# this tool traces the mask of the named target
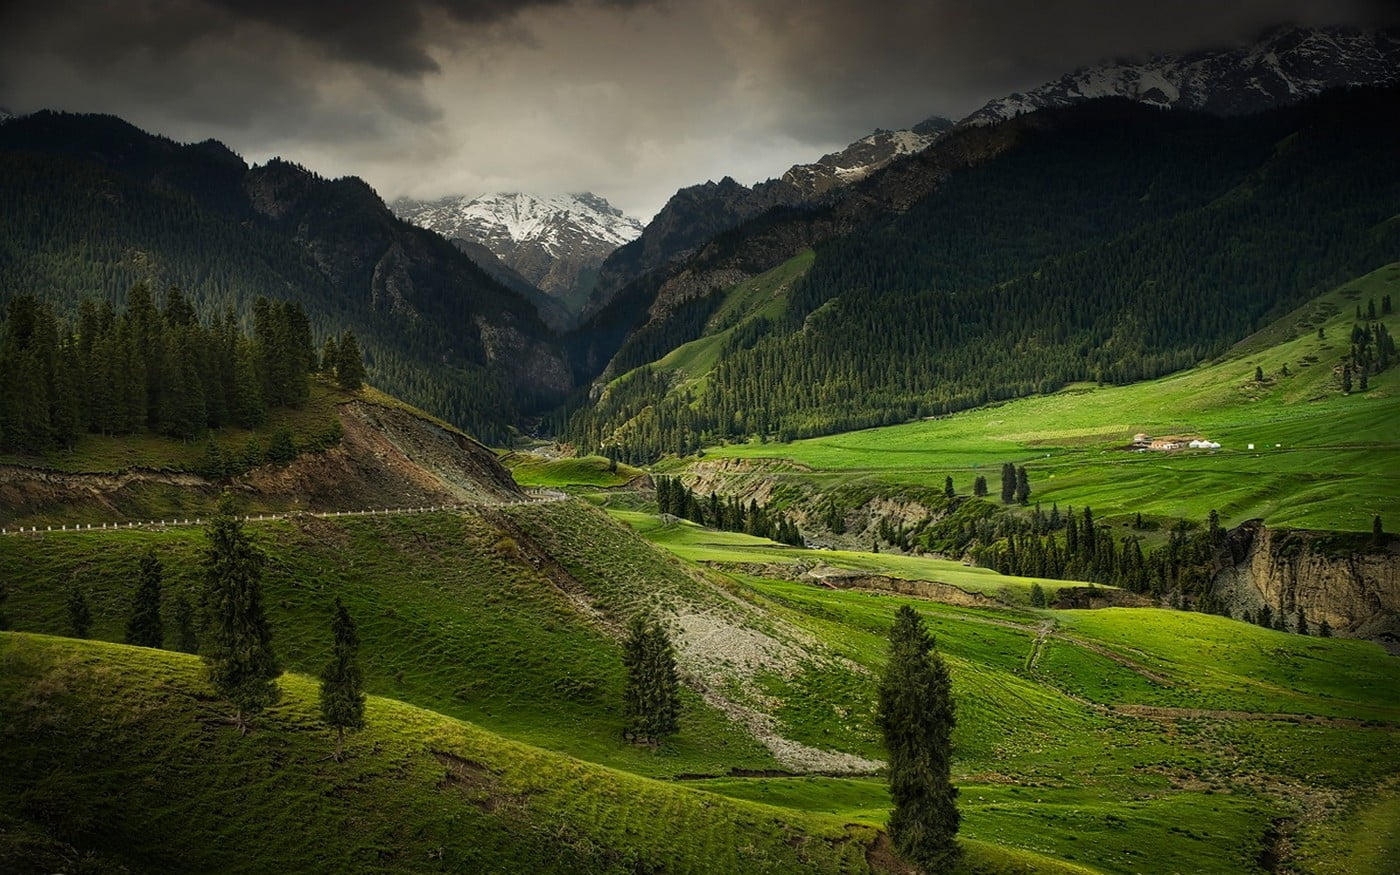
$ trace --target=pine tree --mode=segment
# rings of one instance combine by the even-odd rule
[[[891,632],[889,663],[879,688],[878,720],[889,756],[888,777],[893,808],[888,829],[897,852],[904,858],[931,871],[947,871],[961,854],[955,838],[961,818],[955,804],[957,792],[950,781],[950,756],[955,719],[949,675],[920,616],[907,605],[898,609]]]
[[[194,611],[186,595],[182,592],[176,596],[174,605],[176,628],[176,648],[179,652],[195,654],[199,651]]]
[[[654,745],[678,730],[679,710],[679,684],[673,650],[664,628],[658,623],[639,615],[634,616],[629,626],[629,636],[624,645],[624,663],[628,672],[624,712],[624,738],[635,743]]]
[[[334,335],[330,335],[326,339],[322,349],[319,370],[323,373],[334,374],[339,362],[339,354],[337,341]]]
[[[1023,506],[1027,504],[1031,491],[1026,468],[1023,466],[1017,469],[1016,474],[1016,483],[1015,498],[1018,503]]]
[[[1001,477],[1001,501],[1005,504],[1011,504],[1015,499],[1017,476],[1015,466],[1011,463],[1005,463],[1002,468]]]
[[[1380,515],[1373,515],[1372,536],[1372,541],[1375,546],[1380,546],[1384,545],[1386,541],[1386,537]]]
[[[988,493],[988,488],[985,476],[978,475],[975,480],[973,492],[976,497],[985,497]]]
[[[205,602],[208,611],[207,640],[204,655],[211,683],[219,694],[230,700],[235,708],[234,724],[246,733],[248,716],[255,714],[276,700],[278,691],[275,681],[280,671],[271,647],[271,632],[262,606],[261,579],[264,556],[251,541],[235,511],[232,496],[226,492],[219,500],[217,510],[206,529],[207,546],[203,556],[206,589]]]
[[[1257,366],[1254,377],[1255,382],[1260,383],[1264,382],[1265,377],[1261,366]]]
[[[1320,624],[1318,632],[1319,637],[1326,638],[1332,637],[1332,631],[1330,624],[1325,617]]]
[[[139,561],[138,581],[125,634],[126,643],[142,647],[159,648],[163,646],[164,638],[160,611],[162,567],[153,547],[146,549]]]
[[[1304,613],[1300,610],[1299,612],[1297,626],[1296,630],[1298,635],[1309,635],[1309,627]]]
[[[1046,595],[1042,586],[1037,582],[1031,584],[1030,593],[1030,599],[1032,607],[1046,607],[1047,601]]]
[[[359,640],[355,624],[338,597],[335,602],[335,614],[331,627],[333,641],[332,658],[321,673],[320,707],[323,720],[338,732],[334,757],[337,762],[342,756],[345,730],[364,728],[365,695],[363,691],[363,674],[358,661]]]
[[[950,499],[956,496],[953,481],[950,475],[945,478],[944,493],[945,497]]]
[[[91,627],[92,617],[84,592],[80,587],[75,584],[70,587],[67,602],[67,608],[73,637],[80,638],[87,638]]]
[[[358,341],[352,331],[347,330],[342,336],[338,346],[338,358],[336,370],[337,381],[342,388],[352,391],[358,390],[363,384],[366,374]]]

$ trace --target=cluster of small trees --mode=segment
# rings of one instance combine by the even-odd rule
[[[262,602],[261,580],[265,557],[246,533],[229,494],[225,492],[205,531],[206,545],[201,556],[204,584],[199,601],[199,614],[182,592],[174,598],[175,650],[202,654],[211,686],[234,708],[233,724],[246,733],[251,718],[276,701],[281,668],[273,650],[271,629]],[[365,699],[362,671],[358,662],[359,639],[353,619],[337,597],[331,627],[332,657],[321,674],[320,705],[323,720],[338,733],[334,758],[342,757],[345,730],[363,728]],[[163,567],[153,547],[142,553],[124,639],[130,645],[157,648],[165,647],[166,637],[162,613]],[[92,615],[83,591],[75,585],[69,592],[67,607],[73,635],[84,639],[90,631]]]
[[[1350,341],[1350,351],[1343,364],[1342,375],[1342,387],[1344,392],[1350,392],[1355,385],[1362,392],[1368,391],[1370,377],[1391,367],[1397,360],[1396,343],[1384,322],[1358,322],[1353,325]],[[1375,303],[1372,299],[1368,304],[1368,319],[1375,320]],[[1389,296],[1385,296],[1382,307],[1384,313],[1389,314]]]
[[[1017,503],[1023,506],[1027,504],[1031,493],[1027,471],[1024,466],[1018,467],[1009,462],[1002,465],[1001,476],[1001,501],[1005,504]],[[985,495],[985,480],[982,486]]]
[[[784,514],[772,511],[752,500],[746,506],[736,497],[722,499],[713,491],[707,499],[700,498],[678,478],[658,476],[655,481],[659,512],[683,518],[713,528],[764,537],[794,546],[802,546],[804,542],[797,526]]]
[[[243,335],[231,308],[215,319],[202,323],[180,289],[170,288],[160,308],[145,283],[130,290],[125,309],[119,313],[109,302],[82,301],[75,325],[64,324],[33,295],[18,295],[10,301],[0,342],[0,449],[34,450],[71,444],[81,433],[124,434],[147,430],[185,440],[226,424],[249,428],[262,424],[269,408],[303,406],[308,394],[308,375],[321,365],[312,346],[310,325],[300,303],[257,300],[253,309],[253,336]],[[365,372],[352,334],[337,346],[335,368],[357,387]]]

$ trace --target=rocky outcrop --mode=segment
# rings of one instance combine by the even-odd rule
[[[1369,536],[1342,533],[1296,530],[1268,529],[1258,520],[1251,520],[1230,532],[1224,548],[1229,554],[1225,567],[1216,574],[1213,584],[1215,594],[1227,606],[1233,616],[1257,612],[1267,605],[1275,616],[1281,615],[1287,628],[1296,629],[1301,615],[1314,635],[1324,620],[1336,635],[1370,639],[1400,655],[1400,543],[1393,537],[1386,546],[1371,545]]]

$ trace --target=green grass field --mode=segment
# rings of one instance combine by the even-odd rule
[[[877,831],[836,818],[738,801],[546,753],[465,723],[390,699],[370,697],[365,731],[351,735],[345,761],[330,762],[331,734],[319,723],[314,680],[297,674],[281,678],[281,702],[260,717],[246,738],[226,722],[227,707],[211,695],[197,658],[119,645],[0,633],[0,707],[6,738],[0,749],[0,795],[8,816],[0,824],[0,856],[9,871],[96,871],[313,872],[382,871],[432,872],[869,871],[865,854]]]
[[[609,507],[609,513],[657,545],[688,561],[725,564],[766,564],[815,563],[843,570],[915,581],[946,583],[968,592],[995,597],[1011,604],[1028,606],[1030,586],[1037,583],[1052,597],[1059,587],[1088,585],[1074,581],[1001,575],[990,569],[964,565],[960,562],[930,557],[857,551],[804,549],[745,534],[708,529],[686,520],[663,518],[647,512]]]
[[[639,469],[620,463],[612,470],[607,459],[601,456],[569,457],[553,459],[527,452],[510,451],[502,453],[499,460],[509,470],[518,484],[525,487],[578,487],[588,489],[621,487],[645,473]]]
[[[889,805],[879,778],[736,777],[729,772],[783,769],[745,726],[688,694],[682,734],[655,753],[620,741],[621,648],[588,612],[618,618],[647,605],[689,623],[700,617],[731,617],[737,629],[810,654],[784,668],[758,668],[730,698],[765,710],[781,737],[812,748],[880,758],[874,694],[893,611],[907,603],[924,615],[951,669],[958,706],[954,767],[975,871],[1055,871],[1053,860],[1106,872],[1251,872],[1276,820],[1291,822],[1294,860],[1322,860],[1366,823],[1383,819],[1400,785],[1399,663],[1368,642],[1288,636],[1217,617],[1152,609],[1053,611],[956,606],[880,593],[832,589],[743,570],[834,558],[890,574],[975,570],[900,557],[804,551],[624,513],[660,550],[598,508],[572,501],[464,513],[389,518],[299,519],[251,526],[271,560],[264,584],[278,653],[290,670],[314,673],[327,655],[330,600],[339,594],[360,623],[367,683],[384,721],[355,743],[381,746],[345,788],[317,795],[333,768],[327,763],[296,775],[285,816],[367,822],[366,835],[340,845],[312,830],[277,839],[290,859],[324,845],[306,868],[333,868],[374,846],[390,868],[408,868],[423,847],[445,847],[446,859],[471,861],[465,838],[443,839],[444,826],[424,820],[444,803],[403,796],[426,791],[415,776],[427,768],[442,783],[444,764],[385,754],[419,742],[383,739],[435,721],[477,738],[494,732],[581,773],[635,782],[647,777],[713,776],[679,782],[689,789],[769,805],[759,810],[803,834],[881,826]],[[196,586],[197,530],[0,538],[0,564],[9,576],[8,620],[21,632],[64,633],[66,586],[81,581],[93,606],[95,637],[119,640],[141,548],[154,544],[168,566],[169,592]],[[106,686],[127,677],[134,688],[89,715],[94,746],[110,747],[151,720],[165,708],[211,710],[209,701],[178,692],[199,683],[190,659],[131,664],[126,648],[9,636],[3,708],[34,708],[74,682],[35,684],[52,652],[73,655]],[[119,830],[159,834],[177,805],[151,801],[149,782],[198,797],[190,830],[214,830],[213,848],[238,840],[257,815],[217,827],[210,819],[228,803],[200,798],[184,747],[213,729],[183,717],[178,734],[160,742],[176,759],[143,753],[95,775],[66,758],[43,786],[54,800],[94,780],[134,784]],[[595,783],[579,788],[561,816],[550,794],[526,793],[564,845],[596,854],[602,869],[632,861],[617,846],[645,805]],[[330,742],[307,716],[307,681],[288,678],[293,697],[253,739],[258,755],[301,768]],[[209,781],[218,800],[243,796],[271,806],[266,762],[237,760]],[[502,861],[536,860],[540,872],[579,861],[542,839],[505,852]],[[705,871],[713,832],[676,839],[677,871]],[[409,813],[398,833],[353,806],[382,792],[386,810],[405,805]],[[568,572],[592,606],[586,611],[536,564],[539,549]],[[1351,871],[1385,873],[1390,845],[1358,848]],[[762,827],[744,826],[730,831],[775,871]],[[44,826],[42,797],[5,809],[23,814],[16,836]],[[95,801],[75,832],[45,826],[60,841],[106,819],[107,809]],[[692,829],[682,801],[657,802],[661,820]],[[217,735],[197,750],[243,757],[232,736]],[[491,823],[481,848],[497,849],[519,826]],[[645,829],[630,853],[655,860]],[[573,825],[574,817],[602,819],[601,833]],[[150,674],[178,676],[149,696]],[[735,686],[743,679],[719,670],[708,682]],[[514,775],[484,752],[462,755]],[[23,750],[53,747],[21,731]],[[251,774],[257,790],[236,786],[233,772]],[[859,872],[864,851],[840,864]],[[30,717],[3,726],[39,726]],[[1148,714],[1132,708],[1182,709]]]
[[[706,458],[781,459],[810,468],[772,475],[819,486],[868,482],[874,488],[939,486],[948,475],[965,494],[979,473],[995,482],[1001,464],[1009,461],[1029,468],[1035,501],[1093,507],[1101,519],[1123,518],[1139,512],[1149,517],[1203,519],[1214,508],[1231,524],[1259,516],[1274,526],[1367,531],[1375,514],[1400,526],[1400,374],[1397,367],[1372,378],[1368,391],[1343,395],[1332,367],[1347,350],[1355,307],[1387,295],[1400,298],[1400,264],[1393,264],[1343,286],[1246,341],[1220,361],[1157,380],[1120,387],[1073,386],[1062,391],[968,411],[944,418],[782,444],[760,443],[706,448]],[[1222,450],[1136,453],[1124,449],[1137,433],[1201,436],[1222,443]],[[1383,317],[1391,333],[1400,332],[1400,314]],[[1256,366],[1267,375],[1263,384],[1254,380]]]

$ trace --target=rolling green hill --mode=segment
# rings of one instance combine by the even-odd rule
[[[895,492],[906,486],[928,486],[952,475],[957,490],[965,495],[978,474],[995,481],[1000,464],[1010,461],[1029,468],[1035,502],[1092,507],[1102,517],[1120,521],[1133,515],[1201,521],[1214,508],[1228,524],[1259,517],[1276,526],[1369,531],[1373,514],[1400,523],[1400,431],[1400,369],[1371,376],[1368,390],[1342,394],[1340,371],[1358,306],[1400,296],[1400,263],[1390,264],[1317,298],[1242,343],[1216,361],[1159,379],[1125,386],[1074,385],[1062,391],[912,423],[781,444],[756,442],[707,448],[704,459],[779,459],[791,464],[765,469],[765,476],[814,487],[867,481],[873,489]],[[1126,448],[1138,433],[1205,437],[1223,444],[1219,451],[1131,452]],[[1400,315],[1377,316],[1393,332],[1400,330]]]
[[[982,571],[910,557],[803,551],[621,511],[657,548],[580,501],[565,501],[399,517],[299,518],[251,525],[270,561],[264,587],[277,651],[290,670],[312,673],[327,656],[330,599],[340,595],[360,624],[368,688],[378,696],[345,789],[323,793],[329,737],[310,720],[304,679],[286,679],[290,697],[240,749],[231,730],[182,717],[156,757],[138,745],[128,764],[93,772],[57,743],[73,734],[31,734],[32,712],[87,688],[118,689],[99,709],[52,707],[68,719],[90,720],[93,743],[115,748],[172,709],[210,714],[215,704],[180,691],[200,687],[193,661],[116,647],[7,635],[3,705],[26,718],[6,721],[30,760],[52,763],[43,794],[11,798],[5,834],[137,854],[170,868],[143,839],[89,834],[108,809],[75,809],[76,825],[52,814],[53,802],[97,781],[132,787],[117,828],[145,834],[173,809],[145,797],[152,780],[195,780],[180,746],[212,732],[199,749],[239,764],[215,767],[211,802],[198,788],[191,831],[213,830],[215,848],[244,836],[259,814],[215,830],[210,819],[239,797],[273,805],[257,757],[295,766],[291,810],[319,825],[278,840],[279,852],[341,862],[371,846],[394,868],[441,844],[449,855],[506,845],[517,826],[477,822],[483,838],[442,838],[440,788],[455,761],[410,756],[419,726],[432,738],[502,736],[636,775],[668,778],[711,793],[773,806],[758,809],[802,834],[873,836],[889,808],[878,777],[822,777],[820,765],[795,766],[792,751],[825,752],[833,763],[882,756],[873,718],[875,676],[884,665],[887,629],[896,606],[910,603],[926,617],[952,672],[958,708],[954,769],[974,871],[1054,871],[1055,859],[1097,871],[1255,871],[1256,857],[1282,834],[1305,872],[1387,810],[1396,793],[1399,663],[1368,642],[1293,636],[1215,617],[1153,609],[1054,611],[952,604],[798,581],[800,568],[828,562],[874,573],[942,579],[976,592]],[[97,638],[119,638],[141,549],[155,545],[168,569],[168,598],[195,585],[198,531],[173,530],[0,537],[0,561],[11,581],[4,610],[15,630],[64,633],[64,595],[73,581],[88,592]],[[603,863],[658,858],[651,827],[629,832],[647,797],[590,783],[573,794],[514,790],[556,831],[499,851],[502,868],[566,866],[576,851]],[[644,605],[671,619],[688,688],[682,733],[655,753],[620,742],[618,707],[622,678],[616,622]],[[372,827],[348,845],[317,837],[321,817],[349,818],[372,798],[407,808],[413,828]],[[712,871],[709,826],[666,846],[667,871]],[[471,746],[455,754],[485,765],[502,787],[548,784],[548,776],[517,777],[509,760]],[[519,754],[623,783],[642,779],[529,750]],[[763,856],[776,826],[730,830]],[[825,847],[859,872],[863,838]],[[1392,848],[1383,837],[1359,872],[1380,872]],[[684,801],[672,801],[657,820],[688,824]],[[44,666],[72,661],[87,667],[46,676]],[[708,808],[742,824],[747,814]],[[574,814],[604,824],[585,831]],[[260,789],[236,784],[245,770]]]
[[[695,872],[865,872],[878,869],[877,830],[835,818],[738,801],[601,767],[537,750],[463,722],[389,699],[370,697],[366,730],[352,737],[345,762],[328,761],[329,736],[318,724],[315,681],[296,674],[280,679],[281,699],[245,738],[227,723],[193,656],[115,645],[0,632],[0,735],[0,858],[8,871],[281,872],[403,871],[408,872]],[[972,871],[998,872],[1009,854],[974,849]],[[1072,871],[1041,860],[1042,871]]]

